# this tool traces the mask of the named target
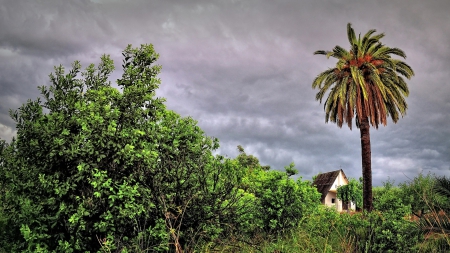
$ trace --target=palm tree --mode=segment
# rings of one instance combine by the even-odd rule
[[[371,168],[370,125],[378,129],[379,123],[386,125],[389,115],[395,124],[400,117],[406,114],[407,105],[405,99],[410,94],[403,76],[409,79],[414,75],[412,68],[403,61],[391,58],[391,54],[406,58],[405,54],[401,49],[387,47],[379,41],[384,37],[383,33],[375,35],[376,30],[369,30],[361,39],[361,33],[357,38],[350,22],[347,26],[347,33],[350,44],[350,51],[336,45],[332,51],[319,50],[314,53],[337,59],[336,66],[321,73],[313,80],[312,87],[319,89],[315,99],[321,102],[326,92],[330,91],[324,104],[325,122],[332,121],[340,127],[346,122],[351,130],[354,115],[356,119],[356,127],[360,129],[362,157],[363,193],[363,210],[372,211],[372,175]]]

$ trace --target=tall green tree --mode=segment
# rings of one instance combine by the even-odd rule
[[[406,59],[406,55],[400,48],[391,48],[381,43],[380,39],[384,37],[384,33],[374,34],[377,30],[371,29],[363,36],[356,36],[350,22],[347,26],[347,34],[351,49],[347,50],[337,45],[332,51],[319,50],[314,53],[337,59],[336,66],[321,73],[313,80],[312,88],[319,89],[315,99],[321,101],[328,91],[328,96],[324,104],[325,120],[334,122],[340,127],[346,122],[351,130],[354,116],[356,120],[356,127],[360,129],[362,156],[363,193],[363,209],[371,211],[373,207],[372,200],[372,173],[371,164],[370,125],[376,128],[381,124],[386,125],[389,115],[395,124],[400,117],[406,114],[407,104],[405,100],[409,93],[408,86],[403,77],[410,79],[414,74],[412,68],[404,62],[391,57],[392,54]]]
[[[30,100],[10,114],[16,123],[17,138],[8,144],[0,139],[0,252],[106,252],[164,252],[177,250],[181,247],[191,250],[201,240],[211,241],[229,227],[226,223],[235,221],[236,204],[239,200],[236,191],[243,174],[236,162],[212,154],[219,145],[217,138],[208,138],[191,117],[184,118],[165,107],[163,98],[156,98],[155,93],[160,81],[157,76],[161,68],[156,62],[158,55],[150,44],[136,48],[129,46],[123,51],[123,75],[117,82],[118,88],[113,87],[108,79],[115,65],[108,55],[102,56],[99,66],[90,65],[82,72],[80,62],[75,61],[69,72],[59,65],[50,76],[50,85],[39,87],[43,99]]]

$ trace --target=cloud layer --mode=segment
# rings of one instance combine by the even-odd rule
[[[97,62],[103,53],[110,54],[120,70],[121,52],[128,44],[152,43],[161,56],[159,63],[164,67],[161,75],[162,83],[157,95],[166,97],[168,107],[185,116],[193,116],[208,135],[218,137],[222,143],[219,153],[233,157],[237,154],[236,145],[242,145],[248,153],[259,157],[261,162],[275,169],[281,169],[293,161],[303,178],[309,179],[315,174],[342,168],[349,177],[361,177],[361,153],[358,129],[339,128],[332,124],[324,124],[323,105],[314,100],[316,92],[310,88],[312,81],[317,74],[333,66],[334,61],[312,54],[317,50],[331,50],[336,44],[347,48],[346,23],[351,22],[356,31],[363,33],[373,28],[386,34],[383,42],[389,46],[402,48],[409,57],[405,60],[417,73],[409,83],[410,96],[407,100],[409,107],[407,115],[396,124],[389,122],[387,127],[371,129],[373,178],[375,186],[390,178],[400,183],[422,172],[450,176],[450,118],[450,73],[447,66],[450,62],[450,4],[447,0],[419,1],[382,0],[369,2],[353,0],[263,1],[250,0],[142,1],[39,1],[35,2],[3,0],[0,9],[0,138],[9,140],[15,133],[14,122],[8,117],[8,110],[17,108],[28,99],[34,99],[39,96],[36,86],[48,84],[48,75],[55,65],[62,64],[67,67],[75,60],[80,60],[84,66]],[[112,76],[113,80],[121,75],[119,70]]]

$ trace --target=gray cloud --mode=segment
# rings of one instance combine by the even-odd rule
[[[15,109],[29,98],[33,99],[39,95],[36,86],[48,83],[48,76],[54,65],[62,64],[69,67],[71,62],[78,59],[85,65],[92,62],[96,63],[102,53],[111,54],[120,70],[122,49],[128,44],[152,43],[161,56],[159,63],[163,66],[161,87],[156,94],[167,98],[167,106],[185,116],[193,116],[208,135],[218,137],[221,142],[220,154],[237,155],[236,145],[242,145],[248,153],[257,156],[263,163],[280,170],[294,160],[302,177],[307,179],[318,173],[343,168],[348,176],[359,178],[361,174],[361,153],[358,129],[339,128],[332,124],[324,124],[323,105],[314,100],[315,91],[311,89],[311,82],[318,73],[334,65],[334,61],[311,54],[318,49],[330,50],[336,45],[347,47],[346,24],[351,21],[356,31],[363,33],[372,28],[387,35],[382,41],[390,46],[402,48],[408,56],[406,60],[417,74],[409,83],[410,93],[408,114],[396,124],[389,122],[387,127],[371,130],[374,184],[378,185],[389,177],[399,183],[423,171],[449,176],[450,153],[449,128],[450,94],[448,65],[450,61],[450,18],[448,14],[450,7],[446,0],[425,1],[413,0],[407,2],[397,0],[369,2],[353,0],[313,1],[284,0],[275,2],[250,0],[182,1],[93,1],[61,2],[41,1],[31,2],[4,0],[0,11],[0,138],[9,139],[14,133],[14,125],[8,115],[8,108]],[[112,76],[112,81],[120,76],[119,71]]]
[[[19,51],[22,54],[46,57],[50,56],[59,58],[66,55],[75,54],[92,49],[93,45],[100,44],[114,35],[112,27],[108,23],[106,17],[102,16],[98,10],[96,5],[85,0],[72,2],[61,1],[57,2],[47,1],[31,1],[33,2],[6,0],[6,2],[0,9],[1,13],[0,32],[0,46]]]

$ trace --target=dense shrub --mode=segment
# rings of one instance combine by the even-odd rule
[[[82,73],[80,63],[75,62],[68,74],[61,65],[55,68],[55,73],[50,75],[51,85],[39,87],[43,98],[28,102],[10,114],[17,124],[17,138],[8,145],[2,144],[0,165],[1,205],[0,226],[8,225],[7,230],[2,230],[1,248],[9,252],[96,252],[102,248],[117,252],[137,252],[146,250],[163,251],[182,245],[190,247],[203,238],[208,241],[220,234],[226,226],[223,222],[235,215],[238,198],[236,188],[243,175],[236,162],[211,154],[218,146],[217,139],[206,137],[193,119],[181,117],[165,108],[163,98],[155,98],[155,91],[158,87],[160,66],[154,64],[158,57],[151,45],[143,45],[139,48],[128,47],[124,50],[123,75],[117,82],[122,91],[112,87],[108,79],[114,67],[112,60],[107,56],[103,56],[97,68],[92,64]]]
[[[255,230],[252,226],[245,230],[250,230],[267,233],[280,232],[297,226],[302,217],[311,210],[319,205],[320,197],[320,193],[317,192],[316,188],[312,187],[308,181],[304,181],[300,178],[296,181],[289,178],[288,174],[280,171],[268,171],[257,169],[249,173],[243,180],[243,184],[246,193],[251,194],[253,198],[252,215],[251,220],[244,222],[244,224],[253,223],[259,229]]]
[[[343,185],[338,187],[337,192],[337,198],[343,201],[348,203],[353,202],[356,206],[357,209],[361,209],[363,202],[363,190],[362,177],[361,177],[358,182],[357,180],[353,178],[349,178],[349,181],[347,185]],[[349,205],[348,210],[350,210],[350,206]]]
[[[410,205],[411,207],[412,214],[419,218],[433,210],[434,206],[442,206],[442,204],[446,203],[446,200],[441,197],[435,190],[436,182],[436,177],[431,174],[423,175],[421,172],[419,175],[408,181],[399,184],[401,198],[404,204]]]
[[[403,204],[401,196],[401,191],[398,187],[394,187],[392,181],[386,181],[383,186],[374,189],[374,211],[369,213],[359,213],[346,220],[348,228],[352,232],[358,252],[413,252],[417,251],[417,245],[423,238],[422,234],[415,223],[410,220],[411,210],[411,206]]]
[[[432,184],[427,184],[427,186],[431,185],[431,193],[428,191],[422,191],[430,194],[422,194],[422,201],[427,204],[427,208],[428,212],[422,214],[418,222],[420,228],[425,233],[426,241],[420,246],[428,252],[449,252],[450,250],[450,178],[439,176],[433,178]],[[429,190],[429,186],[424,189]]]
[[[305,238],[304,243],[298,243],[298,252],[351,252],[354,247],[348,233],[347,223],[345,221],[352,217],[345,213],[340,214],[335,208],[332,208],[321,205],[314,209],[306,216],[304,218],[301,223],[297,233],[302,234]]]
[[[269,166],[261,166],[257,158],[244,152],[243,148],[239,146],[240,154],[236,159],[245,174],[239,186],[239,193],[241,198],[238,204],[239,209],[235,227],[233,227],[235,236],[239,236],[250,240],[254,243],[258,243],[254,238],[264,238],[267,236],[281,234],[294,228],[296,228],[301,220],[320,205],[320,194],[315,187],[311,186],[311,182],[303,180],[300,176],[296,181],[289,177],[297,173],[293,163],[285,167],[285,172],[274,170],[270,170]]]

